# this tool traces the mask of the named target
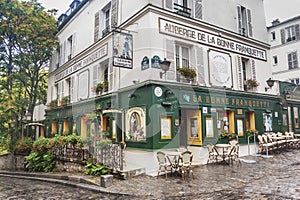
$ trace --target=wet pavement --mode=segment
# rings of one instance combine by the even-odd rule
[[[190,177],[183,181],[180,176],[168,176],[167,181],[163,175],[158,177],[144,176],[140,176],[125,180],[114,179],[113,186],[106,188],[101,188],[100,186],[94,185],[77,184],[73,185],[65,184],[61,187],[57,184],[50,183],[54,188],[48,186],[49,190],[42,190],[43,187],[34,188],[33,184],[25,184],[29,187],[20,193],[17,187],[10,186],[11,197],[17,196],[28,191],[44,191],[42,197],[34,196],[30,199],[300,199],[300,149],[295,150],[286,150],[273,154],[273,158],[266,158],[258,156],[252,156],[242,157],[242,166],[235,163],[231,165],[212,164],[193,167],[194,174],[194,178]],[[81,177],[93,182],[99,185],[99,177],[89,177],[82,174]],[[63,192],[53,196],[59,187]],[[3,180],[11,178],[1,176],[1,189]],[[9,198],[12,199],[26,199],[28,198]],[[3,197],[2,188],[0,198]],[[250,161],[257,161],[251,164]],[[83,185],[87,188],[81,188]],[[107,195],[107,192],[112,193]],[[77,188],[72,190],[75,186]]]

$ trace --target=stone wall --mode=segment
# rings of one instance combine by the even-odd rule
[[[13,168],[13,159],[11,153],[8,153],[0,155],[0,169],[3,170],[8,170]]]
[[[84,172],[85,170],[85,169],[84,165],[80,164],[80,163],[65,161],[56,161],[56,167],[57,167],[59,171],[74,172]]]

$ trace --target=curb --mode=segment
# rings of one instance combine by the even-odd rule
[[[122,196],[137,196],[129,193],[121,193],[109,190],[109,188],[104,188],[97,184],[84,179],[82,177],[74,176],[69,176],[57,174],[45,174],[29,173],[2,171],[0,171],[0,177],[6,177],[22,179],[38,181],[60,184],[67,186],[79,188],[87,189],[91,191],[104,193]]]

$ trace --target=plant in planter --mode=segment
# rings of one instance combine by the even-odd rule
[[[258,135],[258,131],[255,129],[248,129],[247,128],[246,133],[249,138],[251,138]]]
[[[109,81],[105,80],[102,82],[103,90],[104,92],[108,91],[108,82]]]
[[[194,78],[195,78],[197,74],[196,75],[196,70],[192,68],[188,67],[184,67],[180,68],[177,68],[177,72],[183,76],[187,79],[190,80],[194,80]]]
[[[259,86],[259,82],[258,84],[257,80],[253,79],[248,79],[248,81],[247,79],[245,83],[248,87],[248,88],[252,89],[258,87]]]
[[[47,105],[51,108],[56,108],[58,104],[58,100],[56,99],[54,100],[53,100]]]
[[[68,96],[64,96],[61,101],[61,105],[63,106],[69,104],[70,102],[70,97]]]
[[[229,139],[230,140],[236,137],[238,135],[235,133],[231,132],[227,130],[220,130],[219,133],[219,138],[222,139]]]

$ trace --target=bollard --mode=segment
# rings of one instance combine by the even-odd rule
[[[101,175],[100,178],[101,187],[106,187],[104,188],[111,186],[113,183],[113,175]]]

